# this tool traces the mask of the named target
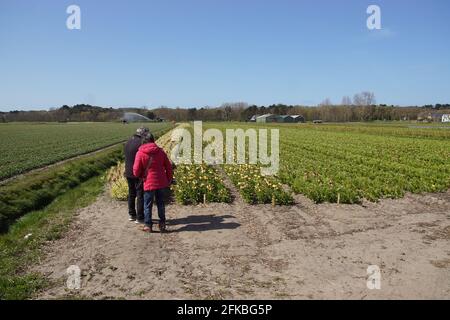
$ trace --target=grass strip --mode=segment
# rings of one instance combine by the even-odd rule
[[[24,299],[31,298],[37,292],[50,284],[42,274],[29,271],[30,267],[37,262],[42,254],[42,247],[46,242],[58,239],[68,230],[69,225],[78,209],[86,206],[93,202],[104,189],[104,176],[96,176],[74,188],[57,198],[50,204],[41,210],[31,212],[21,218],[11,225],[9,232],[0,236],[0,300]]]

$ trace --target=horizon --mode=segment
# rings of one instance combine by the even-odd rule
[[[114,107],[84,104],[79,103],[71,106],[69,105],[63,105],[59,107],[53,107],[45,109],[36,108],[34,109],[22,109],[0,110],[0,112],[6,113],[17,112],[49,112],[60,109],[65,106],[72,108],[78,105],[84,105],[93,107],[97,107],[105,109],[122,110],[144,110],[151,111],[161,109],[172,109],[170,110],[182,109],[186,110],[191,109],[219,109],[225,107],[226,103],[216,106],[199,106],[195,107],[165,106],[158,106],[154,107],[148,106],[135,107],[131,106]],[[447,110],[450,104],[428,104],[420,106],[409,106],[391,105],[380,103],[378,103],[373,106],[385,107],[404,108],[430,108],[435,109],[436,105],[444,106],[443,110]],[[289,105],[281,103],[276,103],[269,105],[259,105],[247,103],[246,108],[250,107],[255,106],[259,108],[263,107],[268,108],[272,106],[280,105],[284,105],[289,107],[300,108],[319,108],[324,106],[318,105]],[[360,106],[356,105],[351,105],[333,104],[328,107],[369,107],[362,105]],[[232,108],[236,108],[237,106],[230,105]]]
[[[184,109],[208,106],[214,108],[228,102],[246,102],[250,105],[266,106],[280,104],[315,107],[326,99],[338,106],[345,95],[350,97],[362,91],[374,91],[377,104],[409,107],[450,103],[450,62],[448,56],[450,43],[447,39],[450,32],[450,2],[443,0],[426,1],[422,0],[375,1],[357,0],[334,2],[324,0],[316,1],[221,1],[192,0],[188,1],[101,1],[91,2],[84,0],[55,2],[48,0],[37,2],[2,0],[0,4],[0,80],[0,111],[42,111],[67,105],[84,104],[117,108],[147,108],[151,110],[164,106]],[[381,8],[381,30],[369,30],[367,26],[367,7],[374,4]],[[81,11],[80,30],[71,30],[66,26],[69,15],[66,10],[71,5],[78,5]]]

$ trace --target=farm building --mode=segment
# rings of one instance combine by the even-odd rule
[[[443,123],[450,123],[450,114],[443,114],[441,120]]]
[[[431,121],[436,122],[450,122],[450,114],[432,113],[430,117],[429,117]]]
[[[256,122],[261,123],[268,123],[279,122],[278,120],[279,116],[271,114],[264,114],[266,115],[259,116],[256,118]]]
[[[294,118],[292,116],[288,115],[280,115],[276,120],[276,122],[285,123],[292,123],[294,122]]]
[[[280,115],[266,114],[256,118],[256,122],[269,123],[269,122],[286,123],[290,123],[305,122],[304,117],[300,115]]]
[[[432,113],[429,118],[432,122],[441,122],[442,120],[442,116],[444,115],[437,113]]]
[[[450,122],[450,114],[430,113],[427,114],[423,113],[417,117],[417,121],[422,122],[441,122],[446,123]]]
[[[258,115],[254,115],[247,121],[252,122],[256,122],[257,116]]]
[[[305,121],[304,117],[300,115],[293,115],[291,116],[294,120],[294,122],[299,123],[299,122],[304,123]]]

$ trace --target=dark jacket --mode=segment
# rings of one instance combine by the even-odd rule
[[[138,150],[141,145],[141,139],[139,136],[135,135],[129,139],[125,145],[124,149],[125,161],[125,177],[130,178],[136,178],[133,174],[133,167],[136,155]]]

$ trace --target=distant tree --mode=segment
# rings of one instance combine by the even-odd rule
[[[222,109],[216,109],[215,114],[215,119],[213,120],[222,121],[224,117],[223,115],[224,113]]]
[[[224,120],[229,121],[231,120],[232,108],[231,106],[226,106],[224,109]]]
[[[146,117],[152,120],[156,118],[155,114],[153,114],[155,113],[151,111],[147,111],[145,115]]]
[[[357,106],[366,106],[375,105],[376,103],[375,94],[372,92],[365,91],[358,94],[355,94],[353,100],[353,104]]]
[[[187,116],[187,120],[190,121],[198,120],[197,117],[197,109],[195,108],[189,108],[188,111]]]
[[[332,103],[330,99],[328,98],[326,98],[326,99],[322,101],[319,105],[320,106],[332,106]]]
[[[350,106],[352,105],[352,101],[350,97],[348,96],[344,96],[342,99],[341,105],[344,106]]]

